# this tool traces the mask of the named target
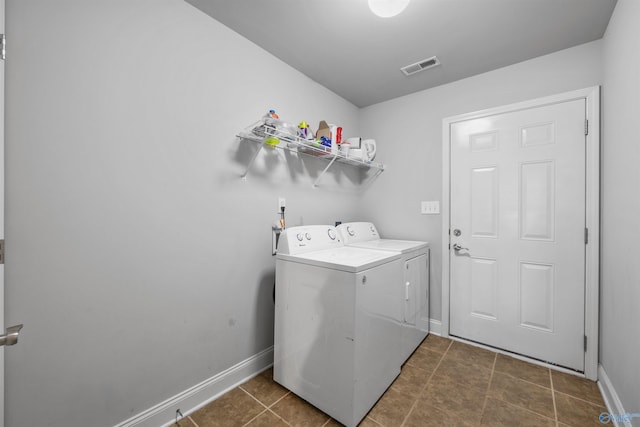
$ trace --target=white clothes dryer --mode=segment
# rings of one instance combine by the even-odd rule
[[[403,268],[401,286],[398,291],[399,298],[403,299],[403,325],[401,362],[403,364],[428,334],[429,330],[429,247],[428,242],[403,240],[385,239],[381,238],[374,224],[369,222],[352,222],[340,224],[337,229],[345,245],[355,247],[386,251],[393,251],[401,253]]]
[[[275,320],[274,331],[274,380],[348,427],[357,426],[401,371],[398,356],[402,333],[402,302],[396,297],[402,266],[400,253],[344,246],[334,226],[328,226],[306,226],[287,228],[280,236],[276,258]]]

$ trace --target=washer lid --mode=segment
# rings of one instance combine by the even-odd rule
[[[390,251],[395,251],[405,253],[428,248],[428,242],[403,240],[383,239],[376,239],[378,240],[373,240],[349,244],[349,247],[369,248],[372,249]]]
[[[401,258],[400,252],[393,252],[347,246],[341,247],[294,255],[284,254],[278,254],[276,259],[279,259],[338,270],[357,273]]]

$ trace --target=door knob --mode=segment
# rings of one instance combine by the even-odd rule
[[[13,326],[6,328],[6,334],[0,336],[0,346],[5,346],[15,345],[18,341],[19,331],[23,328],[23,324]]]
[[[456,243],[453,245],[453,249],[456,251],[464,250],[468,251],[469,249],[470,248],[462,247],[460,244]]]

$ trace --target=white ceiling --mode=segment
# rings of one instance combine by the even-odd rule
[[[394,18],[379,18],[369,11],[366,0],[185,0],[319,83],[358,106],[362,107],[474,75],[602,38],[617,0],[412,0],[406,10]],[[435,55],[442,65],[407,77],[401,72],[400,68]]]

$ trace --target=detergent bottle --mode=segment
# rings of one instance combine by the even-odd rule
[[[303,121],[299,123],[298,128],[298,135],[301,139],[308,140],[313,140],[313,133],[307,122]]]

